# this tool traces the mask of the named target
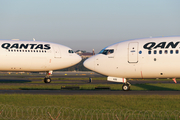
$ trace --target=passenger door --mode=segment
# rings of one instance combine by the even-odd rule
[[[129,43],[128,48],[128,62],[131,63],[138,63],[138,42],[131,42],[133,43]]]

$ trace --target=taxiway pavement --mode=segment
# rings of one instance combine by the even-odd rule
[[[40,94],[59,95],[179,95],[180,93],[180,91],[123,91],[119,90],[115,91],[111,90],[0,90],[0,94]],[[73,84],[71,85],[76,84],[119,84],[121,83],[117,83],[109,82],[105,80],[97,80],[93,81],[92,79],[92,83],[87,83],[90,81],[86,80],[78,80],[78,78],[84,77],[103,77],[103,76],[96,73],[90,72],[62,72],[58,73],[55,73],[52,77],[51,76],[52,80],[56,78],[66,78],[64,77],[71,78],[77,78],[76,80],[65,80],[61,79],[55,81],[58,83],[54,83],[46,84],[48,87],[48,85],[52,85]],[[44,78],[44,74],[40,74],[34,73],[35,74],[25,75],[12,75],[14,74],[8,75],[1,75],[0,80],[0,86],[7,85],[5,84],[12,85],[30,85],[28,84],[38,85],[45,84],[42,80],[37,78]],[[167,80],[163,81],[159,80],[155,80],[151,81],[147,80],[139,80],[135,79],[130,81],[131,84],[136,84],[155,83],[153,84],[160,83],[175,83],[171,80]],[[39,82],[37,83],[32,83],[34,82]],[[180,84],[179,81],[178,84]]]

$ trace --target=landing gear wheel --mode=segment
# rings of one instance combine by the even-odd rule
[[[44,83],[50,83],[51,82],[51,78],[44,78]]]
[[[125,91],[129,91],[130,89],[130,85],[128,84],[123,84],[122,88],[124,92]]]

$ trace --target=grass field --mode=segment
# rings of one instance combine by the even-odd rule
[[[107,119],[116,119],[113,112],[117,110],[122,114],[118,114],[119,119],[126,119],[128,116],[128,119],[166,119],[179,119],[180,113],[180,95],[60,95],[24,94],[0,94],[0,113],[3,109],[2,116],[0,115],[3,119],[28,119],[26,118],[35,119],[50,119],[50,117],[47,113],[48,110],[54,118],[58,115],[57,110],[63,108],[61,112],[65,114],[61,115],[60,118],[67,119],[72,119],[76,115],[75,119],[79,119],[78,116],[82,115],[82,119],[98,119],[96,118],[102,119],[107,117]],[[122,84],[117,83],[103,84],[94,84],[95,80],[102,81],[106,81],[107,77],[99,77],[93,78],[93,83],[88,83],[89,79],[84,77],[76,78],[65,78],[52,78],[52,84],[46,84],[43,82],[43,78],[40,74],[36,77],[32,76],[28,76],[28,80],[26,75],[16,75],[12,74],[12,77],[8,75],[4,76],[0,74],[1,78],[0,83],[0,89],[13,90],[61,90],[63,86],[79,86],[79,90],[91,90],[96,91],[95,87],[109,87],[111,91],[117,91],[122,90]],[[153,91],[180,91],[180,84],[168,83],[163,83],[160,81],[172,81],[169,79],[145,79],[142,81],[158,81],[158,83],[132,84],[130,89],[133,91],[140,91],[144,90]],[[129,82],[141,80],[143,79],[134,79]],[[84,111],[95,111],[92,113],[86,112]],[[177,79],[177,82],[180,82],[180,79]],[[108,115],[107,113],[101,111],[108,111]],[[14,79],[7,78],[7,76],[12,78]],[[81,110],[78,112],[74,111]],[[69,90],[74,90],[73,88]],[[51,108],[52,110],[48,109]],[[62,116],[64,115],[64,118]]]
[[[8,95],[4,94],[0,96],[0,104],[14,105],[17,106],[53,106],[68,107],[72,108],[93,109],[119,109],[140,110],[156,110],[160,111],[173,110],[180,110],[180,95],[175,95],[171,96],[171,95],[166,96],[154,95],[147,96],[139,95],[130,95],[132,96],[124,95],[30,95],[16,94]]]
[[[90,109],[119,109],[142,110],[180,110],[180,95],[167,95],[163,96],[159,95],[152,95],[148,96],[138,95],[41,95],[19,94],[1,94],[0,97],[0,104],[5,104],[19,106],[55,106],[75,108]],[[35,79],[31,77],[29,82],[24,82],[27,83],[32,83],[30,84],[17,84],[20,82],[14,82],[14,85],[6,83],[7,82],[1,82],[0,89],[8,89],[31,90],[35,90],[33,89],[40,90],[46,89],[53,90],[60,90],[62,85],[63,86],[79,86],[81,91],[82,90],[95,90],[95,87],[110,87],[110,90],[122,90],[122,84],[89,84],[91,83],[83,84],[77,84],[70,85],[66,84],[73,81],[67,81],[69,80],[76,80],[77,78],[57,78],[52,81],[52,83],[62,82],[64,81],[55,81],[60,79],[63,80],[68,80],[64,82],[65,83],[55,85],[47,84],[39,84],[41,85],[35,84],[35,83],[39,82],[44,83],[40,81],[31,81],[31,79]],[[160,82],[156,84],[134,84],[131,86],[131,90],[150,90],[171,91],[179,91],[180,89],[180,84],[174,84],[160,83]],[[106,80],[106,78],[95,78],[92,80]],[[88,81],[88,78],[78,78],[78,81],[79,80],[83,80]],[[36,78],[36,79],[43,80],[42,78]]]

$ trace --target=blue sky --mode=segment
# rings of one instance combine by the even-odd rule
[[[138,38],[162,36],[169,36],[180,35],[180,0],[113,0],[0,0],[0,39],[12,39],[17,38],[21,40],[31,40],[34,38],[37,40],[54,42],[68,46],[75,50],[82,49],[80,50],[92,51],[92,49],[95,49],[96,53],[100,51],[103,48],[111,44],[124,40]]]

